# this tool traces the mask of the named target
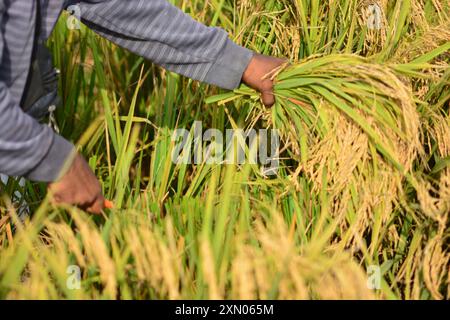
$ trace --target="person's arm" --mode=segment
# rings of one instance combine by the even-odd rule
[[[63,203],[77,205],[93,213],[100,213],[104,206],[104,201],[100,184],[84,159],[79,154],[75,155],[75,149],[73,145],[55,133],[50,127],[40,124],[34,119],[22,111],[21,106],[14,102],[9,89],[5,82],[0,79],[0,173],[12,176],[23,176],[34,181],[49,182],[49,190],[52,194],[51,200],[57,203]],[[4,58],[5,46],[5,36],[2,29],[0,33],[0,63],[11,63]],[[0,25],[2,25],[5,13],[4,1],[0,1]],[[12,65],[5,65],[3,70],[15,67]]]
[[[53,181],[57,178],[67,158],[73,147],[70,143],[54,133],[49,127],[40,124],[30,116],[24,113],[19,105],[13,101],[8,87],[4,82],[0,80],[0,172],[7,175],[14,176],[23,176],[31,180],[48,182]],[[0,33],[0,63],[4,63],[4,33],[3,29]],[[5,12],[4,1],[0,2],[0,25],[2,25]]]
[[[81,1],[71,0],[68,5],[77,3],[80,7],[82,21],[95,32],[117,44],[165,68],[190,78],[231,90],[237,88],[242,82],[261,92],[262,100],[266,106],[274,105],[275,99],[273,93],[273,81],[269,79],[262,79],[265,75],[286,62],[286,60],[257,54],[231,41],[224,30],[216,27],[208,27],[196,21],[176,7],[164,0],[85,0]]]
[[[237,45],[229,39],[227,33],[219,28],[208,27],[196,21],[176,7],[163,0],[85,0],[79,3],[81,11],[81,20],[92,30],[115,43],[165,68],[190,78],[218,86],[227,89],[233,89],[239,86],[244,71],[248,65],[253,55],[252,51]]]
[[[265,75],[285,62],[286,60],[255,54],[251,51],[233,43],[223,29],[207,27],[197,22],[177,8],[162,0],[85,0],[80,3],[76,1],[68,1],[67,5],[79,3],[82,21],[89,27],[104,37],[114,42],[120,46],[140,55],[165,68],[196,80],[206,82],[227,89],[233,89],[243,82],[261,92],[264,104],[270,105],[274,104],[273,83],[270,79],[262,79]],[[92,194],[91,188],[84,188],[90,185],[79,172],[84,171],[89,181],[93,180],[88,167],[84,160],[79,155],[71,168],[62,180],[54,184],[49,184],[49,190],[54,193],[58,202],[67,203],[84,203],[85,208],[90,204],[81,199],[87,200],[85,195]],[[96,199],[88,208],[92,212],[99,212],[104,206],[104,197],[97,193]],[[81,190],[85,190],[83,198],[73,197]],[[94,190],[98,190],[98,184],[94,183]]]

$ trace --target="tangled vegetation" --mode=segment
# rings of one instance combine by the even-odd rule
[[[255,91],[244,86],[230,93],[169,73],[99,38],[85,27],[78,31],[68,30],[63,16],[49,42],[63,76],[60,85],[65,107],[57,114],[62,134],[75,142],[102,183],[105,195],[116,204],[101,217],[93,217],[75,208],[53,208],[45,197],[45,185],[27,182],[24,187],[12,179],[0,188],[0,298],[67,299],[337,299],[450,299],[450,222],[450,68],[450,3],[444,0],[263,0],[174,0],[170,1],[203,23],[227,29],[234,41],[258,52],[288,58],[291,63],[266,76],[274,78],[277,103],[271,108],[264,107]],[[172,130],[192,127],[194,121],[224,131],[228,128],[276,128],[281,134],[280,168],[276,177],[266,177],[255,164],[185,164],[172,162]],[[67,287],[68,267],[75,264],[81,268],[81,288],[77,290]],[[380,266],[381,288],[373,290],[367,284],[372,266]],[[33,215],[21,223],[16,213],[20,201],[28,204]]]

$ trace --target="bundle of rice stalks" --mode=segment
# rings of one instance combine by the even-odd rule
[[[342,217],[341,222],[349,232],[347,241],[357,234],[362,234],[371,223],[375,213],[381,216],[384,223],[390,219],[393,207],[402,197],[402,184],[406,179],[413,183],[412,168],[415,159],[424,153],[421,141],[420,116],[409,84],[398,76],[397,66],[381,65],[362,57],[351,55],[329,55],[321,57],[313,57],[273,74],[277,102],[272,109],[266,109],[260,104],[258,95],[250,89],[244,87],[232,93],[211,98],[208,102],[224,102],[241,98],[250,109],[255,118],[264,118],[268,125],[278,129],[284,142],[285,156],[296,161],[284,163],[289,167],[293,183],[300,174],[305,175],[312,181],[316,192],[325,189],[333,201],[330,210],[333,216]]]

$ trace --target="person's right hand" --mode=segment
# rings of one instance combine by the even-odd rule
[[[275,103],[275,97],[273,92],[274,86],[273,80],[270,79],[270,77],[266,78],[264,77],[275,71],[284,65],[288,63],[288,60],[260,54],[256,53],[251,60],[249,64],[243,74],[242,78],[242,82],[243,82],[252,88],[260,92],[262,101],[265,106],[270,107]]]
[[[56,204],[64,204],[75,205],[88,212],[95,214],[100,214],[104,208],[105,204],[105,200],[103,196],[101,186],[98,180],[90,168],[88,164],[81,155],[77,154],[70,167],[66,173],[59,180],[48,185],[48,189],[51,201]]]

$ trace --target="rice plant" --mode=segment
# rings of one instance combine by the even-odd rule
[[[59,88],[65,105],[57,114],[62,134],[75,142],[102,183],[104,193],[116,206],[97,218],[71,207],[53,207],[46,198],[44,185],[27,182],[24,187],[12,179],[0,185],[0,299],[428,299],[450,299],[449,237],[450,187],[450,72],[448,67],[450,44],[450,3],[438,0],[367,1],[357,0],[233,1],[173,0],[174,4],[203,23],[224,27],[235,41],[258,52],[289,58],[290,63],[266,76],[274,78],[277,103],[271,108],[264,107],[255,91],[245,86],[228,93],[163,70],[103,40],[84,27],[79,31],[68,30],[62,17],[49,43],[63,76]],[[194,130],[194,120],[210,128],[277,129],[281,136],[280,167],[276,176],[267,177],[253,164],[173,163],[172,131],[178,128]],[[17,191],[34,213],[22,223],[18,216]],[[68,285],[70,265],[81,269],[81,288],[74,290]],[[367,285],[369,273],[374,266],[380,268],[380,285],[376,290]]]

